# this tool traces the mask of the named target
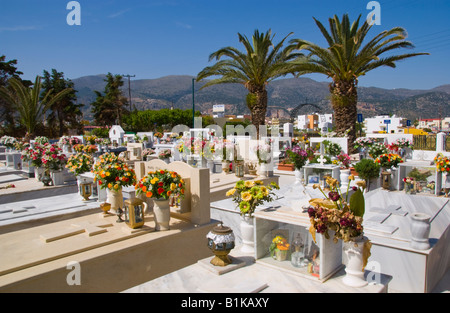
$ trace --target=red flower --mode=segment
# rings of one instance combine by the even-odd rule
[[[159,182],[158,185],[160,187],[161,187],[165,184],[163,182]]]
[[[163,188],[158,188],[157,192],[159,193],[157,194],[161,194],[165,191],[164,190]]]

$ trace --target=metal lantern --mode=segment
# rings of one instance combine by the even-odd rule
[[[144,213],[147,208],[147,203],[137,198],[129,199],[124,201],[124,205],[123,214],[125,223],[131,228],[134,229],[139,228],[143,226],[145,222]]]
[[[90,182],[86,182],[86,178],[85,180],[84,178],[83,183],[80,184],[80,193],[83,198],[84,201],[88,201],[90,196],[92,195],[92,183]]]
[[[244,177],[244,164],[241,162],[236,162],[235,167],[235,175],[238,177]]]
[[[390,184],[391,174],[392,173],[385,171],[381,173],[382,177],[382,188],[385,189],[389,190],[390,188]]]
[[[207,242],[208,247],[212,250],[215,256],[210,262],[212,264],[216,266],[226,266],[232,263],[232,262],[228,255],[235,246],[235,237],[233,232],[230,227],[224,226],[222,222],[211,230],[207,235],[208,243]]]

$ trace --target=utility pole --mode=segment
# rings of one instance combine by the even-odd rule
[[[136,77],[136,75],[132,75],[126,74],[128,75],[123,75],[121,76],[126,77],[128,78],[129,100],[130,112],[132,109],[132,105],[131,94],[131,90],[130,86],[131,88],[130,79],[132,77]],[[136,109],[135,105],[134,108],[135,109]]]

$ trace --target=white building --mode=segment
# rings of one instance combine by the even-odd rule
[[[366,118],[364,122],[367,134],[381,133],[385,133],[394,134],[403,133],[404,121],[405,119],[394,115],[391,117],[386,115],[384,116],[378,116],[371,118]]]
[[[120,146],[124,141],[125,132],[122,128],[122,127],[118,125],[113,125],[115,126],[112,126],[109,132],[109,136],[111,143],[115,143]]]

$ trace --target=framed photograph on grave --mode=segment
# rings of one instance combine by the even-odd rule
[[[320,179],[320,176],[318,175],[309,175],[308,178],[308,184],[318,184]]]

